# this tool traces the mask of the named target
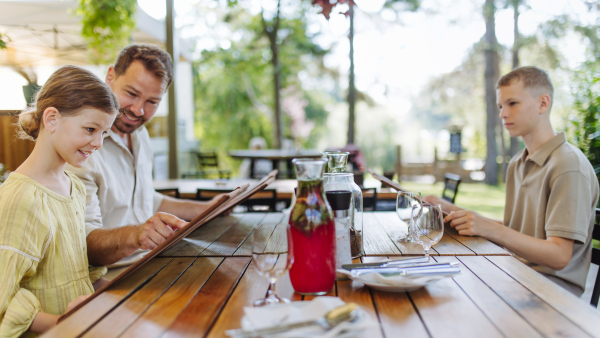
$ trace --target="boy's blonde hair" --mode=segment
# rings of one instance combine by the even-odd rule
[[[75,115],[83,108],[93,108],[111,114],[117,114],[119,110],[119,103],[116,96],[107,85],[91,72],[76,66],[69,65],[61,68],[51,75],[47,81],[36,95],[35,103],[20,113],[18,122],[20,138],[36,140],[42,127],[42,117],[46,108],[53,107],[57,109],[61,115],[68,116]]]
[[[522,81],[524,88],[529,90],[533,94],[540,96],[544,94],[550,95],[551,103],[553,103],[554,86],[547,72],[535,66],[523,66],[525,67],[520,67],[513,70],[499,79],[496,85],[496,89],[511,85],[518,81]]]

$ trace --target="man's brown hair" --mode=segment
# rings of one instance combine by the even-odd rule
[[[114,68],[117,77],[125,73],[131,64],[133,62],[137,60],[141,62],[147,70],[151,72],[158,77],[166,81],[168,89],[173,80],[173,63],[170,55],[159,47],[147,44],[132,44],[123,49],[118,56]]]
[[[62,67],[52,74],[36,95],[36,102],[20,113],[18,122],[20,138],[36,140],[42,127],[42,119],[44,111],[50,107],[55,107],[62,116],[73,116],[78,114],[82,108],[93,108],[109,114],[117,114],[119,110],[119,102],[116,96],[107,85],[94,74],[80,67],[70,65]]]
[[[525,66],[517,68],[500,78],[497,83],[496,88],[497,90],[501,87],[509,86],[518,81],[522,81],[524,88],[534,92],[537,95],[549,94],[552,103],[554,88],[552,82],[546,71],[534,66]]]

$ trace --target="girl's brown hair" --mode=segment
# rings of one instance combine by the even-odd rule
[[[19,131],[20,137],[36,140],[41,129],[43,112],[49,107],[54,107],[64,116],[69,116],[76,115],[81,108],[93,108],[111,114],[116,114],[119,110],[119,103],[117,98],[108,86],[96,76],[90,72],[80,67],[69,65],[61,68],[54,72],[36,95],[35,103],[20,113],[18,124],[21,130]]]

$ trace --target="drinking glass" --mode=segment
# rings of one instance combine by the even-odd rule
[[[401,240],[411,241],[411,237],[409,236],[410,230],[410,226],[412,223],[411,216],[413,211],[413,207],[417,206],[420,211],[422,201],[420,192],[415,192],[415,193],[403,191],[399,191],[397,194],[396,208],[396,212],[398,216],[403,223],[402,228],[397,230],[393,235],[397,241],[403,241]]]
[[[425,257],[429,260],[429,251],[431,247],[439,242],[443,235],[444,227],[442,210],[440,204],[426,204],[421,207],[418,205],[414,205],[412,209],[412,213],[410,231],[410,236],[414,241],[422,246],[425,252]]]
[[[259,274],[267,278],[270,284],[266,298],[257,300],[252,304],[256,307],[262,306],[274,303],[289,303],[290,300],[279,297],[276,293],[275,288],[277,279],[286,273],[290,268],[293,263],[293,256],[290,225],[280,224],[273,229],[272,225],[265,224],[257,226],[254,230],[252,236],[252,260]]]

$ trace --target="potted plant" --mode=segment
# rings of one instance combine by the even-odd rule
[[[36,93],[42,87],[37,84],[37,75],[32,67],[23,67],[15,64],[10,66],[13,70],[22,76],[27,80],[28,84],[23,87],[23,93],[26,101],[28,105],[34,102],[34,98]]]

